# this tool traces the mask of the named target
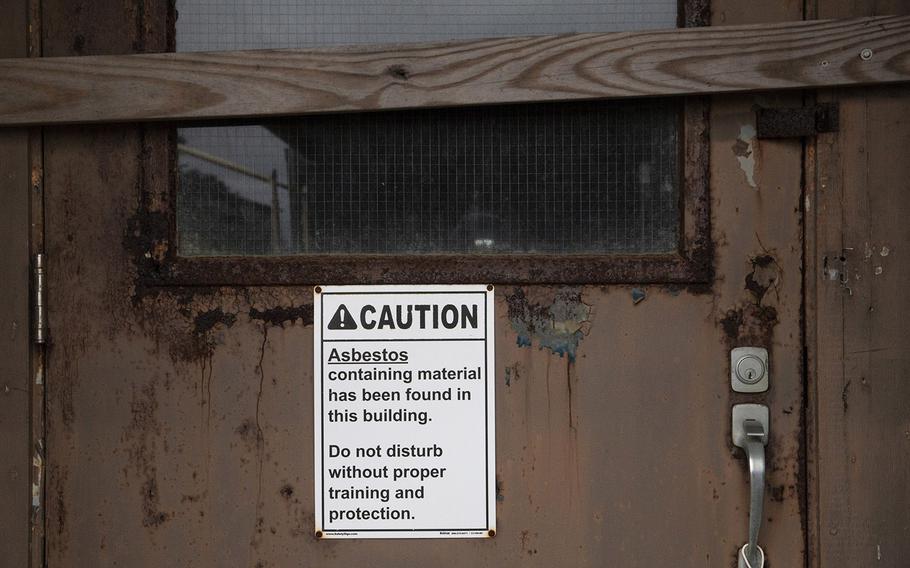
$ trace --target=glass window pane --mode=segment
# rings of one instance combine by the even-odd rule
[[[349,253],[653,253],[675,251],[679,236],[679,102],[659,99],[633,102],[563,103],[314,116],[253,125],[178,129],[178,236],[181,255],[239,255]],[[676,0],[568,2],[534,0],[326,2],[178,0],[177,51],[319,46],[323,45],[461,39],[507,35],[625,30],[675,26],[677,12]]]

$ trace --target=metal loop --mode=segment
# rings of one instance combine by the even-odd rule
[[[756,544],[755,547],[757,548],[759,555],[759,563],[756,567],[752,565],[746,552],[750,545],[746,542],[740,550],[740,555],[742,559],[745,564],[745,568],[763,568],[765,561],[765,555],[763,550],[760,546]]]

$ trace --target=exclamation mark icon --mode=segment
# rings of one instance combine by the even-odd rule
[[[329,330],[354,330],[358,327],[354,319],[345,305],[341,304],[331,319],[327,327]]]

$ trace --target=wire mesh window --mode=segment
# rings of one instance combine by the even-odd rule
[[[676,250],[679,237],[679,126],[682,107],[677,101],[657,99],[637,102],[561,103],[314,116],[250,125],[178,129],[178,237],[180,254],[187,256],[346,253],[661,253]],[[522,34],[641,29],[676,25],[676,0],[569,2],[526,0],[393,2],[231,1],[178,0],[177,49],[184,51],[457,39]]]

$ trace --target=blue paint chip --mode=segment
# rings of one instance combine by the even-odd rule
[[[587,332],[591,308],[581,301],[581,295],[579,289],[569,288],[559,290],[550,305],[529,302],[523,290],[519,288],[509,298],[509,315],[512,327],[516,333],[516,342],[519,347],[531,347],[535,341],[541,349],[547,349],[561,357],[568,357],[570,362],[574,362],[579,344]]]

